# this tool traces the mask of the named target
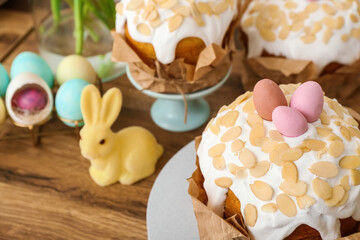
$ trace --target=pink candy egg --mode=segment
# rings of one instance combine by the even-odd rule
[[[287,106],[287,102],[285,97],[282,91],[277,84],[273,81],[269,79],[263,79],[256,84],[254,88],[253,95],[253,99],[256,110],[261,117],[266,120],[271,121],[272,119],[272,113],[275,108],[279,106]]]
[[[321,86],[317,83],[313,81],[308,81],[299,86],[295,91],[292,96],[290,103],[290,107],[297,110],[305,116],[306,120],[310,123],[316,121],[319,117],[321,113],[323,108],[324,100],[323,92]]]
[[[41,110],[46,106],[47,102],[47,97],[46,92],[36,87],[30,87],[20,90],[18,90],[14,95],[12,99],[12,104],[13,106],[22,110],[28,110],[30,111]]]
[[[300,112],[292,108],[285,106],[280,106],[276,108],[275,108],[272,114],[272,116],[273,122],[278,131],[285,136],[290,137],[295,137],[299,136],[303,134],[307,131],[308,127],[306,119]]]

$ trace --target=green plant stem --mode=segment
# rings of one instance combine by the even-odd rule
[[[114,0],[106,0],[104,1],[99,1],[100,8],[103,13],[104,13],[107,18],[107,20],[113,25],[112,29],[115,25],[114,26],[115,21],[115,17],[116,13]]]
[[[60,0],[51,0],[51,8],[53,19],[54,22],[56,26],[60,23],[61,18],[60,7]]]
[[[108,27],[106,28],[112,29],[114,24],[106,19],[97,8],[97,6],[90,0],[84,0],[84,2],[87,6],[88,5],[90,11],[98,18]],[[106,12],[105,15],[106,17]],[[106,0],[102,0],[104,1]],[[104,10],[103,8],[102,10]]]
[[[88,7],[84,6],[83,15],[83,22],[85,30],[88,32],[91,38],[94,42],[98,42],[100,40],[100,36],[87,24],[86,16],[88,15]],[[65,0],[65,1],[72,10],[74,11],[74,7],[73,0]]]
[[[115,26],[115,15],[116,13],[114,0],[64,0],[74,12],[74,19],[75,29],[74,34],[76,43],[75,46],[75,53],[82,56],[83,49],[84,35],[84,31],[86,30],[94,42],[98,42],[100,39],[100,37],[85,21],[91,13],[95,15],[108,29],[113,29]],[[54,21],[54,29],[56,29],[61,20],[60,7],[61,0],[51,0],[51,5],[52,13]]]
[[[74,7],[73,1],[71,0],[65,0],[65,1],[69,6],[72,10]]]
[[[90,36],[93,41],[95,42],[99,42],[100,38],[100,37],[89,25],[88,27],[86,23],[85,22],[84,26],[86,30]]]
[[[75,36],[76,40],[75,53],[78,55],[82,55],[83,47],[83,37],[84,33],[83,18],[83,14],[82,16],[83,10],[83,0],[74,0],[74,11],[75,31]]]
[[[87,15],[88,15],[89,9],[88,5],[85,3],[83,6],[83,14],[85,20]]]

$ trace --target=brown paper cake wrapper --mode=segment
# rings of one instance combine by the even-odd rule
[[[220,217],[212,211],[206,206],[207,202],[207,196],[203,186],[204,179],[199,167],[199,163],[198,156],[196,156],[196,169],[188,180],[189,184],[188,192],[192,199],[194,211],[197,221],[200,238],[202,240],[226,240],[224,239],[248,240],[250,239],[249,235],[241,216],[236,215],[226,219]],[[201,137],[197,137],[195,140],[195,146],[196,151],[201,141]]]
[[[197,220],[199,235],[201,240],[253,240],[253,238],[247,229],[242,217],[237,214],[227,219],[221,218],[214,212],[207,207],[207,196],[203,187],[204,179],[200,169],[198,156],[196,156],[196,169],[188,180],[189,184],[188,192],[192,199],[195,216]],[[338,239],[339,240],[360,240],[360,224],[358,224],[358,232],[349,236]],[[197,149],[201,141],[201,137],[195,137],[195,149]],[[356,121],[360,121],[358,117]]]
[[[332,73],[321,75],[319,76],[314,64],[310,61],[288,59],[280,57],[260,57],[246,58],[246,38],[239,38],[242,44],[242,47],[235,60],[234,68],[239,70],[244,89],[245,90],[252,90],[257,81],[265,78],[269,78],[279,84],[295,83],[299,83],[311,80],[319,83],[328,97],[335,98],[343,105],[351,107],[355,110],[360,112],[360,59],[352,64],[340,66]],[[243,4],[240,12],[240,16],[244,12],[248,4],[252,0],[246,0],[246,4]],[[329,65],[328,67],[333,67]]]
[[[145,64],[120,34],[113,31],[112,33],[114,40],[112,55],[112,61],[127,62],[132,76],[137,83],[145,89],[157,92],[166,93],[188,93],[213,86],[221,80],[226,74],[231,66],[231,56],[230,43],[225,44],[224,48],[214,44],[207,46],[200,54],[196,65],[187,64],[181,59],[177,59],[173,62],[169,64],[162,64],[157,61],[155,62],[156,68],[154,69]],[[234,31],[230,28],[229,34],[232,36]],[[230,37],[225,37],[230,39]]]

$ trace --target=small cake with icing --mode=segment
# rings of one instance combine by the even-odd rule
[[[357,122],[337,100],[325,97],[320,86],[313,81],[302,84],[277,85],[268,78],[258,82],[253,92],[246,92],[229,105],[221,108],[215,118],[211,119],[203,133],[197,151],[199,167],[204,178],[203,186],[207,196],[207,207],[220,216],[226,218],[236,215],[241,226],[240,216],[242,217],[249,232],[255,239],[267,240],[278,239],[320,239],[331,240],[354,233],[360,217],[360,133]]]
[[[214,44],[221,46],[230,25],[237,15],[237,1],[231,0],[206,0],[202,1],[194,0],[124,0],[116,5],[116,31],[124,36],[127,42],[131,47],[144,62],[151,67],[155,66],[155,59],[164,64],[168,64],[179,58],[184,59],[185,63],[196,65],[200,53],[207,45]]]
[[[304,0],[295,1],[275,0],[253,0],[249,4],[242,16],[240,24],[246,39],[244,41],[247,46],[247,55],[249,58],[263,56],[281,56],[289,59],[310,60],[315,64],[319,73],[332,73],[342,65],[351,64],[360,58],[360,2],[356,0],[314,0],[316,1]]]

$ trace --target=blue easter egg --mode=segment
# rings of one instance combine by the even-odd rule
[[[47,84],[50,88],[52,88],[54,83],[54,76],[50,67],[42,57],[32,52],[23,52],[16,56],[16,57],[12,63],[11,70],[11,79],[15,78],[18,74],[25,72],[31,72],[41,77]]]
[[[82,79],[72,79],[62,84],[57,92],[55,101],[55,105],[57,113],[60,117],[65,119],[72,120],[82,120],[83,118],[81,111],[80,104],[81,95],[82,91],[89,83]],[[64,124],[71,127],[75,127],[75,123],[64,122]],[[84,125],[81,122],[80,126]]]
[[[4,65],[0,64],[0,97],[4,97],[10,80],[8,74],[6,70],[3,66]]]

